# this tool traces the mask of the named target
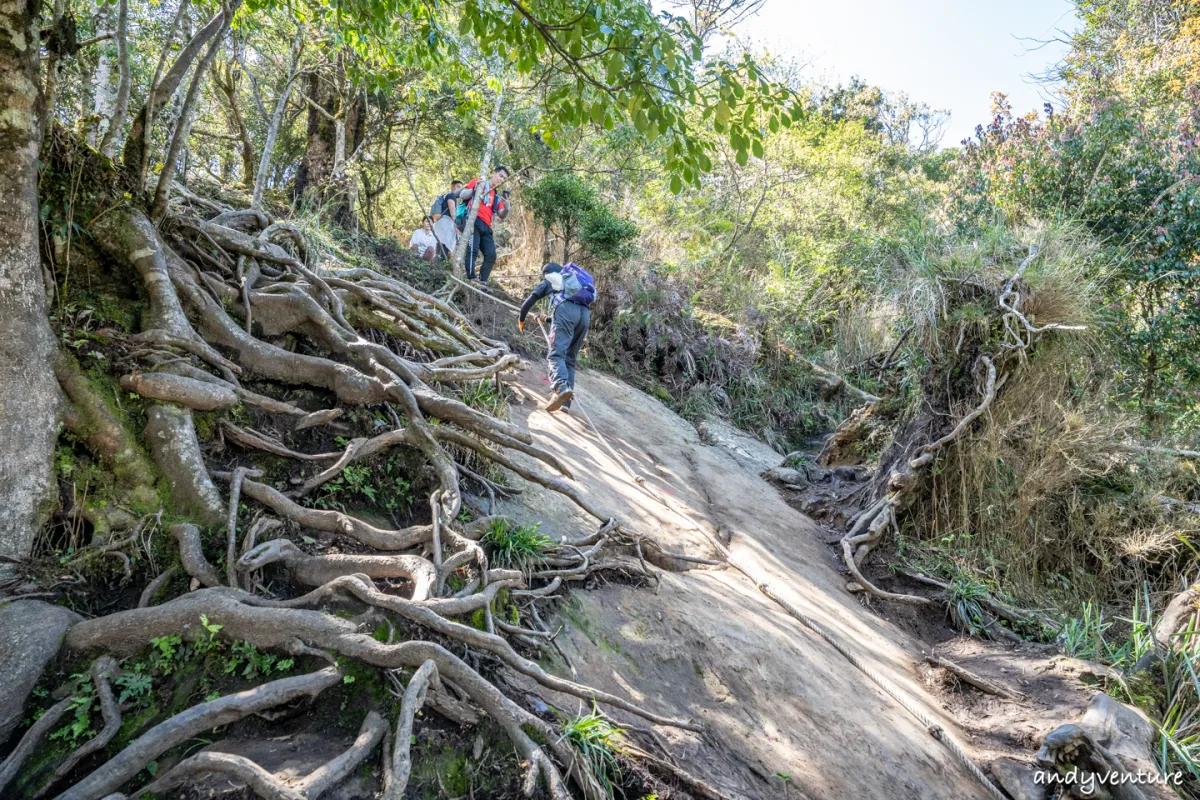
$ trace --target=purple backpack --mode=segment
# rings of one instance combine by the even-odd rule
[[[596,291],[594,279],[587,271],[572,262],[564,266],[562,270],[563,280],[563,287],[561,293],[562,299],[587,307],[591,305],[596,299]]]

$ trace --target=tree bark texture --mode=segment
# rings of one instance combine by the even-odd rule
[[[40,125],[38,117],[39,47],[38,3],[28,0],[0,5],[0,218],[6,221],[5,237],[0,237],[0,556],[21,557],[29,555],[36,533],[47,513],[58,420],[58,395],[52,369],[54,338],[48,321],[38,242],[37,161],[40,144]]]

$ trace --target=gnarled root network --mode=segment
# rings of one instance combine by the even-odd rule
[[[203,774],[224,774],[264,797],[312,800],[345,778],[384,744],[385,796],[402,797],[412,768],[409,744],[416,711],[425,705],[467,726],[489,717],[505,731],[517,754],[527,795],[541,786],[556,800],[569,799],[568,778],[591,800],[605,796],[594,774],[553,725],[525,710],[442,642],[493,660],[549,689],[622,710],[656,724],[700,729],[599,689],[551,675],[517,651],[504,635],[533,647],[557,646],[536,605],[602,570],[639,579],[653,574],[640,555],[645,536],[623,529],[572,484],[568,465],[536,445],[528,432],[459,400],[464,388],[521,366],[505,344],[482,336],[454,306],[379,272],[352,265],[311,245],[299,229],[259,211],[239,211],[184,193],[159,226],[126,204],[107,211],[93,228],[99,246],[140,275],[150,306],[142,332],[127,337],[130,354],[121,387],[148,400],[144,439],[177,509],[193,521],[168,525],[180,562],[161,570],[140,595],[138,607],[78,623],[64,637],[67,652],[132,655],[160,636],[219,637],[299,657],[356,661],[380,669],[399,685],[399,669],[412,669],[393,736],[372,710],[352,747],[307,777],[287,780],[240,756],[207,751],[186,757],[135,795],[170,792]],[[320,694],[343,678],[333,665],[194,706],[156,725],[62,793],[61,800],[97,800],[116,794],[162,754],[216,727]],[[515,524],[499,516],[462,522],[462,482],[473,481],[492,497],[516,492],[493,479],[497,467],[559,493],[605,525],[598,532],[551,546],[523,572],[492,567],[480,539],[493,527]],[[418,454],[433,481],[429,523],[389,530],[336,508],[311,507],[309,498],[361,462],[400,447]],[[100,732],[56,766],[55,784],[73,776],[112,741],[123,719],[111,686],[120,669],[111,655],[100,655],[91,672],[104,723]],[[338,452],[306,452],[300,432],[336,422],[350,407],[383,409],[393,427],[341,443]],[[47,710],[0,768],[0,787],[11,779],[71,706],[66,700]],[[252,406],[251,422],[218,419],[218,446],[202,448],[192,412],[217,412]],[[349,540],[351,552],[311,552],[281,533],[298,527]],[[255,470],[248,459],[260,452],[298,463],[307,473],[288,484]],[[493,605],[504,591],[534,622],[515,625],[492,614]],[[154,606],[153,601],[180,569],[191,579],[190,591]],[[280,386],[308,390],[305,401],[280,399]],[[363,629],[382,621],[391,632],[384,643]],[[246,504],[255,512],[239,542],[239,516]],[[483,611],[486,631],[456,620]],[[229,466],[211,470],[204,457],[220,451]],[[352,607],[361,616],[346,620],[323,609]],[[269,583],[283,598],[267,596],[261,575],[287,578]],[[205,534],[223,524],[219,551]],[[432,637],[396,641],[398,631]],[[78,388],[71,372],[63,370],[63,385]],[[102,459],[115,448],[97,439]],[[395,593],[395,579],[405,580],[404,597]],[[312,588],[294,597],[291,586]]]

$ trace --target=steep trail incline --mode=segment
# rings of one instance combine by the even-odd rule
[[[562,615],[568,631],[558,640],[585,682],[632,697],[658,711],[690,715],[707,726],[704,737],[661,729],[686,767],[733,796],[751,798],[781,798],[786,790],[775,773],[791,775],[790,795],[814,798],[971,798],[988,796],[974,778],[909,714],[814,633],[789,617],[734,569],[702,567],[681,573],[664,573],[659,591],[615,585],[577,594]],[[757,474],[780,458],[762,444],[730,431],[720,431],[716,446],[703,443],[693,427],[654,399],[608,376],[586,371],[579,380],[580,401],[611,445],[651,484],[724,542],[741,562],[753,564],[779,595],[845,641],[861,660],[896,685],[947,730],[955,727],[914,678],[920,649],[909,636],[861,606],[845,589],[832,557],[820,543],[815,523],[793,509]],[[656,537],[668,549],[714,560],[719,555],[701,533],[634,484],[579,415],[547,414],[537,408],[549,392],[543,372],[534,367],[514,387],[523,401],[512,406],[513,421],[526,425],[538,443],[568,464],[587,499]],[[504,505],[504,512],[524,521],[542,521],[549,536],[595,526],[593,521],[559,495],[524,483],[524,493]],[[575,711],[579,701],[557,698],[563,707]]]

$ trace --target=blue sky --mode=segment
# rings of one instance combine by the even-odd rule
[[[1066,0],[903,0],[768,0],[759,15],[739,25],[738,34],[778,54],[812,62],[805,72],[808,77],[838,81],[858,75],[869,83],[891,90],[904,91],[912,98],[951,111],[951,120],[941,144],[953,146],[989,119],[989,95],[994,90],[1007,92],[1017,112],[1041,108],[1053,89],[1033,83],[1028,75],[1041,72],[1063,55],[1066,47],[1056,44],[1035,51],[1015,37],[1051,38],[1057,29],[1074,30],[1074,6]]]

